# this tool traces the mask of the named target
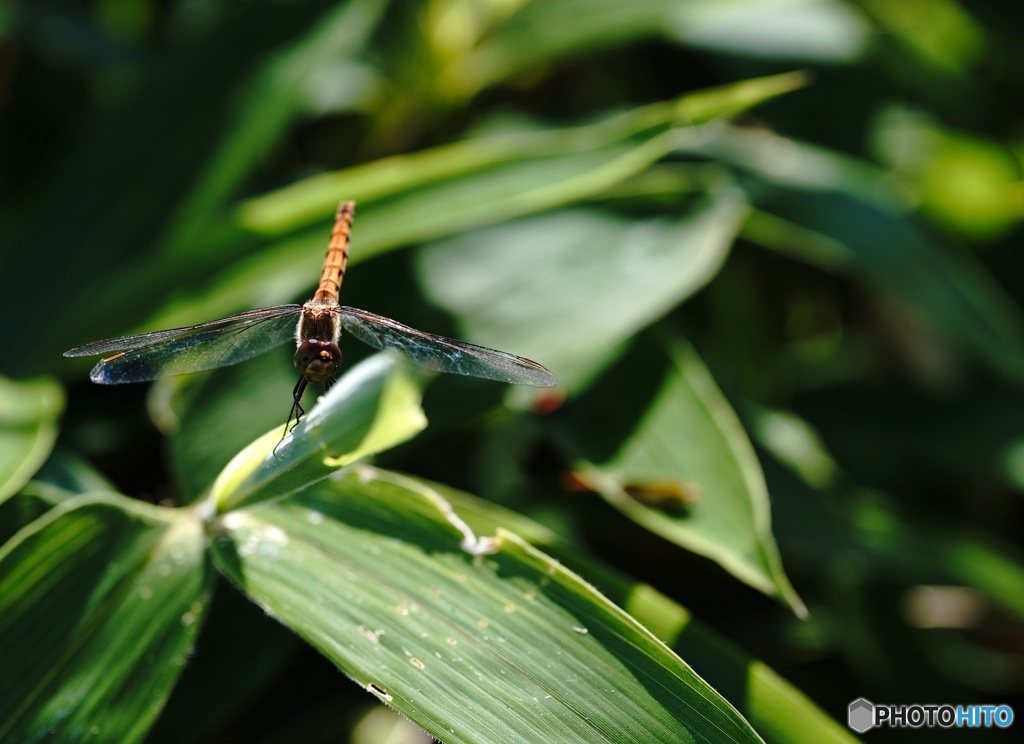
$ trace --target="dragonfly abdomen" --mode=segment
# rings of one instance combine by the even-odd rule
[[[341,202],[336,213],[335,222],[316,294],[313,301],[338,301],[341,283],[343,279],[348,259],[348,249],[355,206],[355,202],[350,200]]]

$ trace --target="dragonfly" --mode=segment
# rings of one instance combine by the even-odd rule
[[[305,412],[300,403],[309,383],[332,387],[343,356],[338,344],[343,331],[377,349],[394,351],[414,364],[433,370],[537,387],[553,387],[559,380],[541,364],[517,355],[417,330],[391,319],[361,309],[339,305],[340,289],[347,265],[355,201],[342,201],[339,205],[316,292],[309,302],[256,309],[200,324],[92,342],[64,352],[65,358],[108,354],[95,365],[90,374],[91,382],[108,385],[141,382],[233,365],[294,340],[296,347],[293,363],[300,376],[292,392],[293,403],[284,431],[294,419],[296,426]]]

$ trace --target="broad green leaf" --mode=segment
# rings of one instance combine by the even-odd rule
[[[18,491],[43,463],[50,453],[58,431],[58,418],[63,408],[63,394],[58,385],[49,379],[42,379],[20,382],[0,378],[0,503]]]
[[[764,663],[752,658],[678,604],[648,585],[642,584],[596,561],[549,529],[528,518],[493,503],[439,484],[430,483],[476,533],[491,533],[504,529],[515,533],[600,587],[602,592],[628,612],[674,650],[720,693],[728,699],[768,741],[821,743],[856,741],[849,730],[824,714],[818,706]],[[376,480],[402,482],[406,477],[374,468]],[[349,472],[344,478],[352,479],[359,476]]]
[[[926,233],[916,227],[882,173],[866,165],[831,152],[769,134],[724,130],[712,141],[696,149],[703,154],[730,161],[762,183],[757,206],[779,219],[755,222],[746,235],[770,248],[792,254],[825,268],[858,276],[914,309],[931,330],[1010,379],[1024,381],[1024,315],[979,260],[964,251],[955,252],[933,242]],[[792,223],[799,229],[786,229]]]
[[[515,222],[436,243],[421,253],[419,265],[423,285],[433,301],[457,317],[467,338],[486,345],[510,349],[543,362],[559,376],[561,383],[572,389],[588,378],[616,346],[693,294],[713,277],[725,259],[746,208],[739,191],[724,177],[719,188],[700,198],[680,217],[631,220],[591,211],[571,211]]]
[[[316,482],[354,461],[404,441],[423,429],[427,424],[420,405],[421,392],[417,382],[403,365],[387,354],[378,354],[357,365],[343,376],[292,432],[282,436],[282,428],[273,429],[237,455],[215,480],[210,497],[218,512],[286,495]]]
[[[254,601],[309,641],[364,688],[445,742],[542,741],[696,741],[759,741],[757,736],[733,709],[657,639],[583,581],[512,534],[500,530],[493,538],[476,537],[434,490],[412,479],[378,478],[373,468],[357,468],[353,477],[342,477],[275,503],[227,513],[215,523],[212,550],[220,568]]]
[[[768,492],[757,458],[738,419],[695,351],[677,341],[664,346],[646,342],[633,344],[627,355],[608,372],[571,409],[563,443],[569,456],[579,458],[578,477],[629,518],[672,542],[712,559],[742,581],[788,604],[800,616],[807,611],[786,578],[771,530]],[[614,412],[595,402],[610,399],[612,389],[621,389]]]
[[[205,561],[203,528],[193,511],[181,512],[140,504],[118,495],[94,495],[68,500],[25,528],[0,549],[0,653],[5,671],[0,677],[0,738],[7,741],[65,740],[140,741],[162,707],[187,658],[208,599],[211,574]]]

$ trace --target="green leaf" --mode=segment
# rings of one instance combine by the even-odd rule
[[[0,504],[0,544],[4,543],[20,530],[58,504],[86,492],[95,491],[112,491],[113,487],[84,461],[59,448],[53,452],[33,478],[15,494]]]
[[[17,383],[0,377],[0,503],[18,491],[45,461],[53,446],[58,430],[58,419],[64,404],[62,391],[55,382],[44,378]]]
[[[645,629],[569,571],[506,531],[488,539],[475,536],[435,491],[411,479],[378,479],[373,468],[358,468],[352,476],[312,488],[281,502],[225,514],[214,525],[213,555],[224,572],[262,607],[307,639],[356,682],[445,742],[536,741],[621,741],[641,736],[652,741],[759,741],[736,711]]]
[[[153,317],[136,319],[147,327],[169,327],[221,316],[241,308],[294,300],[312,287],[329,236],[331,216],[341,198],[354,198],[359,204],[353,235],[352,264],[413,242],[438,238],[591,197],[648,168],[687,139],[704,137],[698,125],[719,117],[730,116],[803,85],[805,78],[798,73],[755,79],[692,93],[677,99],[641,107],[583,126],[562,129],[518,131],[471,139],[409,155],[394,156],[344,170],[318,175],[245,202],[221,225],[157,255],[143,267],[133,266],[130,278],[114,273],[104,291],[109,301],[144,308],[152,305],[150,286],[160,286],[166,276],[187,277],[188,290]],[[223,263],[211,272],[212,255]]]
[[[238,454],[215,481],[210,498],[219,512],[286,495],[324,478],[345,465],[406,440],[423,429],[427,424],[420,405],[421,393],[415,379],[402,363],[384,353],[373,356],[353,368],[342,377],[294,430],[282,437],[282,428],[275,428]]]
[[[930,329],[1016,383],[1024,380],[1024,315],[980,261],[965,251],[954,252],[938,244],[914,224],[882,172],[838,154],[770,134],[723,130],[717,138],[696,150],[701,153],[731,161],[761,182],[759,205],[770,217],[753,222],[745,236],[775,250],[788,253],[832,271],[851,273],[912,307]]]
[[[488,501],[442,485],[430,483],[476,533],[491,533],[503,529],[516,533],[601,588],[602,592],[628,612],[674,650],[747,718],[754,727],[770,741],[812,743],[857,741],[849,730],[825,714],[816,704],[765,664],[751,657],[713,629],[692,616],[688,610],[656,590],[598,562],[551,530],[524,516]],[[401,480],[405,477],[374,468],[376,480]]]
[[[625,46],[644,38],[662,38],[748,55],[794,58],[844,59],[855,53],[866,31],[863,21],[839,2],[814,1],[799,3],[766,3],[761,0],[734,0],[727,4],[711,0],[635,0],[626,4],[615,0],[549,0],[519,4],[516,12],[469,53],[455,57],[439,76],[439,85],[452,97],[469,97],[480,90],[530,70],[541,68],[570,56]]]
[[[410,154],[394,156],[339,171],[316,175],[243,203],[235,216],[240,225],[257,233],[278,235],[327,221],[342,197],[360,200],[360,214],[374,202],[414,192],[422,199],[424,189],[433,185],[445,186],[463,180],[486,176],[486,182],[501,184],[503,167],[510,167],[513,174],[522,172],[521,163],[528,160],[542,167],[548,158],[582,155],[599,156],[602,151],[629,143],[635,147],[667,129],[679,129],[677,135],[718,118],[736,115],[754,106],[797,89],[806,84],[806,75],[797,72],[763,77],[691,92],[674,99],[643,106],[585,125],[560,129],[512,131],[474,138]],[[457,225],[444,233],[459,232],[469,224],[453,209],[442,210],[442,215],[421,205],[418,217],[441,223],[443,216]],[[553,184],[541,177],[514,184],[548,188]],[[465,200],[463,209],[475,206],[493,212],[497,207]],[[506,217],[523,213],[504,207]],[[395,238],[379,242],[390,248]],[[570,168],[552,166],[553,173]],[[404,225],[391,225],[391,229],[404,230]],[[588,176],[577,168],[581,181]],[[516,189],[507,189],[513,197]]]
[[[705,285],[717,272],[725,258],[746,209],[741,194],[725,176],[711,193],[696,200],[683,216],[670,219],[628,220],[591,211],[564,212],[503,225],[440,242],[422,252],[419,264],[422,281],[432,300],[459,318],[462,332],[470,340],[537,358],[557,374],[562,384],[572,389],[591,376],[617,346]]]
[[[96,740],[125,742],[140,741],[162,707],[185,662],[208,599],[210,576],[204,556],[204,530],[193,512],[178,512],[137,503],[117,495],[97,495],[70,499],[24,529],[0,549],[0,652],[5,672],[0,678],[0,738],[6,741],[34,741],[52,737],[65,741]]]
[[[340,60],[351,59],[364,47],[387,4],[375,0],[356,0],[331,8],[312,24],[309,32],[284,49],[273,55],[233,98],[236,102],[230,114],[232,121],[203,170],[178,212],[175,232],[166,239],[172,250],[183,248],[210,229],[209,217],[230,198],[240,182],[281,137],[284,129],[304,111],[311,79]],[[347,89],[341,93],[352,95]]]
[[[677,340],[666,346],[645,341],[632,346],[629,353],[589,391],[570,412],[563,444],[570,456],[580,458],[578,477],[629,518],[668,540],[714,560],[739,579],[789,605],[798,616],[807,612],[785,575],[770,527],[770,508],[766,484],[755,453],[738,419],[695,351]],[[621,391],[614,411],[590,402],[611,399],[613,389]]]

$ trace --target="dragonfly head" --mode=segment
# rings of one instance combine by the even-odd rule
[[[340,365],[342,354],[337,344],[329,341],[322,341],[314,338],[303,341],[298,347],[294,356],[294,365],[297,371],[307,380],[314,383],[321,384],[328,382],[334,375]]]

